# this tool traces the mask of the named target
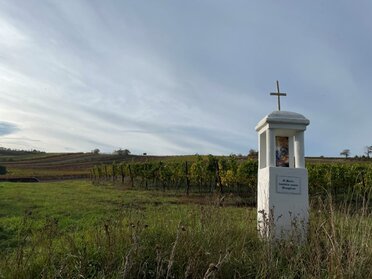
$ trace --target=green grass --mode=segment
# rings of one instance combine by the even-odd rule
[[[62,231],[78,231],[83,230],[92,226],[104,218],[114,216],[122,211],[123,208],[140,207],[143,205],[150,206],[157,203],[167,203],[175,200],[174,198],[157,196],[149,192],[125,191],[118,188],[110,187],[100,187],[92,186],[91,183],[83,181],[71,181],[67,182],[31,183],[0,183],[0,229],[4,232],[17,230],[26,215],[33,222],[33,226],[37,228],[42,226],[48,218],[58,219],[59,227]],[[0,247],[6,248],[7,242],[3,240]],[[9,239],[13,243],[15,239]]]
[[[186,200],[183,195],[166,192],[132,190],[109,186],[98,186],[82,181],[45,183],[0,183],[0,278],[167,278],[193,278],[364,278],[372,271],[372,215],[363,207],[350,213],[347,208],[336,211],[330,203],[320,201],[311,213],[311,222],[307,241],[301,243],[291,240],[270,242],[259,240],[256,230],[256,209],[230,206],[214,206],[214,196],[193,196]],[[233,205],[233,197],[228,197],[229,204]]]

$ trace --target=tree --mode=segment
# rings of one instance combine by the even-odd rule
[[[124,149],[124,150],[120,148],[120,149],[114,151],[113,153],[120,156],[126,156],[130,155],[131,152],[127,149]]]
[[[366,146],[365,149],[365,154],[366,154],[368,158],[370,158],[370,154],[372,154],[372,146]]]
[[[100,153],[100,149],[96,148],[97,149],[92,150],[92,153],[95,154],[99,154]]]
[[[250,149],[248,154],[248,158],[255,159],[259,158],[258,157],[258,151],[254,149]]]
[[[341,151],[340,154],[341,155],[346,157],[344,158],[348,158],[350,155],[350,150],[349,149],[345,149]]]

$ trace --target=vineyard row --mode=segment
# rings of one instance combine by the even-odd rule
[[[256,160],[238,160],[235,156],[217,158],[211,155],[206,158],[199,156],[193,161],[181,161],[165,162],[159,161],[135,163],[129,163],[125,162],[118,164],[114,162],[109,165],[98,165],[91,169],[91,179],[95,182],[104,182],[111,181],[115,183],[120,182],[135,187],[149,189],[153,188],[166,190],[171,189],[185,191],[188,195],[191,191],[198,192],[232,192],[248,194],[255,196],[257,187],[257,171],[258,165]],[[331,192],[335,196],[353,192],[351,193],[365,194],[371,191],[372,187],[372,163],[366,163],[348,164],[338,163],[315,163],[307,165],[309,177],[309,191],[310,195],[319,195]]]

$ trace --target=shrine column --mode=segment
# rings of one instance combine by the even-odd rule
[[[295,144],[294,142],[295,148],[295,167],[298,168],[305,168],[304,149],[304,131],[297,131],[296,135],[295,136]]]

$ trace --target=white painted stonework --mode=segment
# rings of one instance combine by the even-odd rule
[[[304,150],[304,132],[310,121],[300,114],[292,112],[280,111],[275,111],[263,118],[255,128],[258,133],[259,151],[258,190],[257,210],[258,228],[262,236],[281,238],[289,236],[292,233],[299,233],[303,236],[306,235],[308,219],[309,204],[308,199],[308,175],[305,167]]]

